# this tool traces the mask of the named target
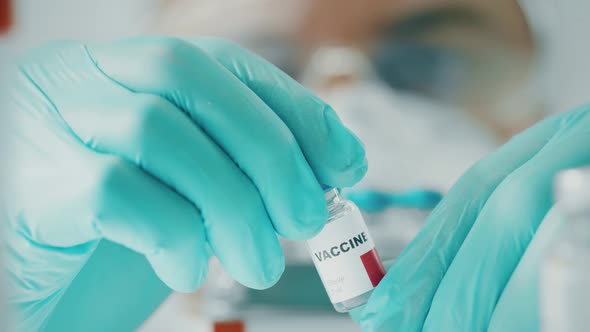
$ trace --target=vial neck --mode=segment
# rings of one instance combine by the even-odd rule
[[[328,210],[329,211],[331,211],[343,203],[343,200],[340,195],[337,189],[332,189],[324,193]]]

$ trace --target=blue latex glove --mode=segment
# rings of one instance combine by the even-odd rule
[[[318,232],[324,224],[327,213],[323,193],[318,181],[336,187],[349,186],[361,179],[367,168],[363,146],[343,125],[330,107],[271,65],[233,44],[216,39],[182,40],[165,37],[143,37],[111,43],[86,45],[78,42],[57,42],[34,51],[21,59],[12,78],[9,98],[2,108],[8,115],[0,134],[6,149],[6,172],[9,176],[2,192],[6,209],[7,265],[11,290],[9,301],[20,309],[23,331],[37,330],[43,326],[67,288],[103,238],[123,245],[145,256],[160,279],[177,291],[192,291],[202,283],[207,272],[208,245],[236,280],[250,288],[263,289],[275,284],[284,269],[284,259],[276,234],[291,239],[306,239]]]
[[[535,281],[540,253],[551,233],[557,228],[559,218],[547,218],[548,222],[539,227],[552,207],[552,178],[559,170],[590,164],[590,107],[584,107],[545,120],[514,138],[498,150],[477,163],[453,187],[429,217],[422,231],[396,260],[364,308],[353,313],[353,318],[359,321],[364,331],[494,331],[508,332],[534,331],[538,329],[538,319]]]

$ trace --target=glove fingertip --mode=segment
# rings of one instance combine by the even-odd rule
[[[192,292],[200,288],[206,278],[208,271],[208,264],[206,260],[202,264],[195,261],[192,265],[188,262],[181,263],[177,262],[174,262],[174,258],[170,257],[170,255],[162,254],[156,254],[158,255],[149,256],[148,259],[157,276],[169,287],[174,290],[179,292],[186,293]]]
[[[368,169],[365,149],[363,144],[359,138],[347,128],[342,123],[333,109],[326,105],[323,112],[324,119],[327,129],[326,146],[327,154],[319,156],[320,161],[315,168],[320,169],[318,176],[328,184],[337,187],[343,187],[352,186],[363,178]]]

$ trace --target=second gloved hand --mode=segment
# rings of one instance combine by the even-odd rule
[[[506,332],[535,331],[539,329],[536,279],[542,250],[557,228],[560,218],[552,218],[552,179],[561,170],[590,164],[590,105],[545,120],[514,138],[508,143],[473,166],[453,187],[428,218],[423,229],[396,260],[374,292],[365,307],[354,312],[353,317],[360,322],[364,331],[491,331]]]
[[[250,288],[266,288],[276,282],[285,267],[276,233],[290,239],[306,239],[319,231],[326,220],[326,207],[318,180],[331,186],[349,186],[361,179],[367,168],[362,145],[341,123],[332,109],[271,65],[230,43],[213,39],[185,40],[145,37],[110,43],[88,45],[76,42],[54,43],[34,51],[21,60],[10,82],[10,94],[3,111],[8,115],[0,134],[6,149],[5,172],[8,176],[2,194],[7,211],[5,227],[8,254],[6,262],[11,290],[10,303],[17,306],[22,316],[24,330],[33,330],[42,326],[69,284],[104,237],[145,255],[158,276],[173,289],[187,291],[196,289],[207,275],[208,245],[233,277]]]

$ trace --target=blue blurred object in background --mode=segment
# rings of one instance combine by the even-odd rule
[[[381,212],[390,207],[413,208],[423,210],[428,210],[433,208],[439,203],[443,196],[440,192],[421,189],[407,191],[394,193],[374,190],[357,190],[344,193],[346,198],[352,201],[362,210],[366,212],[373,213]]]

